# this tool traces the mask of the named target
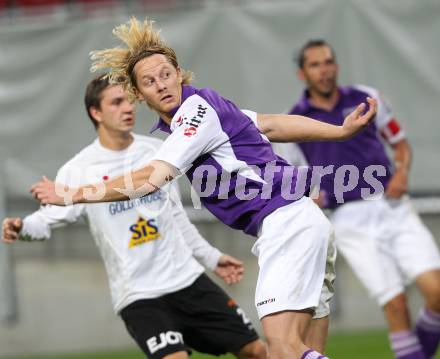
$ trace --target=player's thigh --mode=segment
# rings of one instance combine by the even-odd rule
[[[185,344],[183,337],[183,331],[179,323],[179,319],[160,297],[156,299],[140,300],[132,303],[121,311],[121,316],[129,333],[147,356],[151,359],[156,359],[163,358],[170,355],[174,355],[179,358],[183,357],[185,353],[190,352],[190,347]]]
[[[185,325],[184,334],[185,342],[193,348],[198,351],[215,355],[223,354],[228,352],[237,353],[248,344],[253,342],[258,339],[258,335],[255,331],[251,322],[244,311],[240,308],[236,302],[232,299],[219,287],[211,280],[206,275],[202,275],[191,287],[191,291],[186,294],[185,303],[183,308],[188,308],[181,314]]]
[[[392,236],[381,236],[381,232],[380,228],[385,226],[381,218],[378,214],[383,210],[383,204],[371,203],[360,202],[344,204],[331,218],[335,232],[336,244],[338,251],[345,259],[355,274],[359,279],[372,297],[381,305],[383,305],[400,293],[404,291],[404,286],[403,279],[396,260],[391,241]]]
[[[332,233],[329,239],[324,280],[321,292],[318,306],[315,310],[314,314],[313,319],[319,319],[328,317],[330,314],[330,302],[334,295],[335,290],[334,285],[336,278],[336,271],[335,266],[336,264],[337,252],[334,233]]]
[[[320,209],[308,198],[304,198],[299,201],[279,209],[266,218],[263,223],[261,234],[254,246],[253,253],[257,256],[260,269],[257,284],[255,299],[258,314],[260,319],[267,315],[283,311],[296,311],[310,308],[314,311],[318,306],[325,277],[329,241],[332,233],[332,228],[329,222]]]
[[[411,282],[424,273],[440,269],[440,256],[438,248],[432,235],[420,218],[412,206],[408,198],[405,198],[390,207],[391,215],[400,226],[396,226],[396,234],[393,243],[393,248],[399,265],[407,280]]]

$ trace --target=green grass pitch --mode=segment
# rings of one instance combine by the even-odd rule
[[[327,355],[332,359],[392,359],[393,357],[388,345],[387,336],[386,331],[370,331],[367,332],[337,333],[330,336],[327,348]],[[3,359],[146,359],[140,351],[128,351],[123,352],[69,355],[43,356],[30,356],[10,358],[0,358]],[[198,353],[194,353],[190,359],[212,359],[216,357]],[[235,358],[231,355],[225,355],[218,358],[229,359]],[[440,351],[435,358],[440,359]]]

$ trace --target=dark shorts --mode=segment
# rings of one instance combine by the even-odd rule
[[[193,284],[186,288],[159,298],[136,301],[122,310],[121,315],[130,334],[148,357],[154,359],[180,351],[191,351],[191,349],[214,355],[220,355],[228,352],[237,353],[242,347],[259,338],[242,309],[238,307],[236,302],[227,296],[225,292],[209,279],[206,275],[202,274]]]

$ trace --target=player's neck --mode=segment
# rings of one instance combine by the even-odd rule
[[[168,113],[164,112],[157,111],[157,113],[164,122],[168,124],[166,125],[170,125],[172,120],[173,116]]]
[[[336,87],[329,96],[324,96],[324,95],[312,90],[309,90],[309,100],[310,102],[313,106],[326,111],[332,111],[336,105],[339,100],[340,96],[339,91]]]
[[[111,133],[111,134],[106,131],[101,131],[103,132],[98,131],[98,136],[100,143],[104,148],[115,151],[120,151],[124,150],[129,147],[132,143],[134,139],[131,132],[123,132]]]

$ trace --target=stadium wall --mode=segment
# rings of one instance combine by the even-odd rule
[[[440,93],[440,60],[438,42],[440,6],[439,1],[381,0],[367,3],[361,0],[297,0],[293,1],[208,1],[202,6],[168,12],[136,12],[137,17],[149,16],[155,19],[164,36],[177,51],[182,67],[196,72],[195,86],[211,86],[241,106],[261,112],[282,112],[298,98],[302,87],[296,78],[292,58],[294,49],[310,38],[325,37],[335,48],[341,68],[341,84],[360,83],[378,87],[391,102],[413,145],[415,156],[411,180],[411,192],[440,194],[438,158],[440,125],[438,118],[438,100]],[[90,80],[88,51],[115,45],[110,31],[114,26],[127,20],[131,13],[122,9],[111,14],[90,18],[54,18],[45,22],[0,18],[0,140],[4,169],[1,180],[4,185],[5,211],[8,215],[24,215],[38,207],[29,200],[28,189],[43,173],[53,178],[57,168],[94,138],[94,130],[83,109],[84,86]],[[79,225],[55,232],[53,240],[43,243],[19,243],[11,249],[16,280],[18,319],[13,326],[4,321],[0,327],[0,356],[24,354],[109,350],[133,345],[122,324],[112,312],[104,269],[85,225]],[[339,276],[333,330],[346,330],[384,327],[381,312],[367,296],[344,262],[338,264]],[[246,278],[240,286],[228,289],[257,324],[252,295],[257,271],[255,260],[249,252],[254,240],[208,219],[197,223],[200,229],[210,241],[227,252],[244,259],[246,263]],[[10,286],[10,277],[4,277],[2,284],[9,286],[9,294],[2,303],[5,317],[13,318],[16,308],[7,301],[14,297],[14,285]],[[137,131],[146,134],[156,117],[143,108],[139,113]],[[423,217],[436,236],[440,238],[440,211],[435,209]],[[420,297],[413,293],[410,301],[414,309],[420,304]],[[184,198],[189,205],[189,187],[183,186]],[[2,257],[6,252],[1,245]]]
[[[265,113],[281,112],[291,106],[301,92],[302,86],[295,77],[295,69],[292,60],[294,50],[310,38],[325,37],[335,48],[340,66],[342,84],[359,83],[379,88],[392,103],[397,117],[403,124],[414,147],[415,157],[411,180],[411,190],[440,192],[440,167],[438,161],[440,123],[438,119],[438,99],[440,95],[440,59],[437,35],[440,31],[440,2],[436,0],[417,2],[410,0],[377,0],[368,4],[361,0],[328,0],[290,1],[242,1],[232,2],[208,1],[205,6],[173,12],[137,13],[138,18],[149,16],[155,19],[165,38],[176,49],[182,67],[193,70],[196,75],[195,85],[212,87],[242,107]],[[94,138],[94,130],[83,109],[83,90],[91,76],[88,70],[90,66],[88,52],[117,44],[110,32],[115,25],[127,21],[130,13],[97,18],[44,21],[0,21],[0,92],[1,118],[0,139],[6,160],[7,187],[10,195],[27,196],[28,187],[43,173],[53,176],[60,165]],[[140,111],[138,131],[146,134],[156,117],[147,111]]]

